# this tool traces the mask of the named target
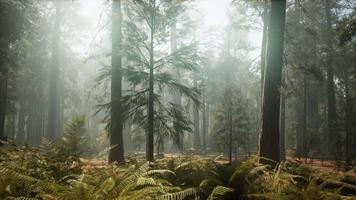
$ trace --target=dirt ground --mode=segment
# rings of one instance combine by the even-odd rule
[[[297,162],[301,164],[307,164],[319,169],[326,171],[339,172],[341,173],[346,171],[356,176],[356,163],[352,163],[346,170],[345,167],[345,163],[343,162],[338,163],[334,161],[327,160],[313,159],[301,159],[293,157],[287,157],[287,160]],[[167,153],[161,158],[171,159],[184,159],[182,158],[189,159],[211,159],[223,163],[227,163],[228,161],[227,157],[220,155],[212,154],[202,155],[198,155],[190,153],[184,153],[186,154],[178,153]],[[107,160],[97,159],[86,159],[82,158],[81,160],[82,164],[82,168],[84,171],[105,167],[107,164]],[[140,152],[134,155],[136,156],[130,156],[144,159],[144,152]],[[244,160],[248,157],[244,156],[240,156],[236,159],[240,160]]]

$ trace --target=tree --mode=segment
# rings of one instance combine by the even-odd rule
[[[201,147],[201,141],[199,128],[200,128],[199,108],[195,105],[193,107],[193,122],[194,126],[193,130],[194,136],[193,143],[194,148],[196,151],[200,151]],[[193,87],[197,89],[198,89],[198,83],[197,76],[198,76],[196,72],[193,75]]]
[[[228,156],[229,161],[232,162],[233,152],[237,153],[237,148],[248,150],[249,140],[249,136],[251,133],[250,118],[248,114],[248,106],[246,101],[241,94],[240,90],[237,86],[232,84],[227,84],[223,89],[219,95],[219,100],[217,105],[214,111],[214,122],[212,131],[214,140],[213,139],[213,143],[219,151],[225,151]]]
[[[111,148],[109,154],[109,162],[125,163],[124,154],[123,131],[123,122],[122,95],[122,54],[123,50],[122,39],[122,29],[121,31],[122,23],[121,4],[121,0],[114,0],[112,3],[112,52],[111,83],[111,111],[110,134],[110,144]]]
[[[262,117],[262,128],[260,137],[259,156],[267,159],[260,159],[260,162],[268,164],[275,165],[270,160],[277,162],[280,162],[280,153],[279,130],[280,97],[281,77],[283,61],[284,31],[285,24],[286,0],[271,0],[271,11],[269,15],[269,23],[266,58],[266,68],[263,94]]]
[[[88,135],[86,135],[87,131],[85,127],[85,123],[86,121],[84,116],[80,116],[74,118],[66,125],[63,136],[62,141],[63,146],[67,147],[66,150],[66,155],[72,156],[76,158],[77,158],[84,153],[88,151],[86,148],[87,147],[88,139]]]
[[[21,0],[16,0],[12,1],[8,0],[5,0],[0,2],[0,67],[0,139],[4,139],[4,134],[6,111],[7,100],[9,73],[8,75],[10,64],[9,56],[10,50],[9,48],[12,43],[16,42],[22,35],[22,31],[26,28],[28,24],[28,20],[26,16],[24,11],[32,2],[28,1],[28,2]]]
[[[128,4],[126,11],[130,19],[125,22],[125,35],[127,38],[125,45],[125,55],[128,63],[125,69],[125,76],[132,88],[124,98],[126,118],[132,118],[133,122],[138,124],[146,130],[146,159],[153,162],[154,138],[157,127],[166,130],[166,134],[175,139],[176,145],[181,141],[177,139],[182,136],[177,134],[191,130],[188,118],[183,110],[178,109],[174,104],[163,101],[162,92],[165,88],[173,91],[177,91],[183,96],[191,100],[196,104],[199,104],[199,92],[195,89],[180,83],[169,73],[169,69],[176,68],[180,68],[181,70],[194,71],[199,61],[195,52],[196,44],[182,45],[170,54],[159,50],[165,46],[169,36],[169,31],[173,24],[177,22],[177,16],[183,12],[181,3],[172,4],[163,2],[158,3],[154,0],[141,1],[135,0]],[[176,123],[170,123],[173,118]],[[169,116],[169,121],[166,120]]]
[[[48,138],[52,141],[56,140],[56,139],[60,138],[60,99],[61,99],[59,91],[60,83],[60,57],[59,59],[61,25],[61,21],[62,3],[59,1],[55,1],[55,6],[56,10],[54,27],[53,31],[52,46],[52,55],[50,67],[49,78],[49,88],[48,113],[47,134]]]
[[[333,61],[333,33],[332,24],[331,17],[332,19],[331,12],[331,0],[325,0],[325,5],[326,27],[326,33],[327,37],[326,38],[327,58],[326,62],[327,70],[327,82],[328,116],[328,149],[330,154],[335,155],[335,150],[337,150],[332,148],[336,146],[336,140],[338,140],[337,134],[336,122],[337,124],[336,100],[335,93],[334,72]]]
[[[339,73],[344,92],[344,116],[345,138],[345,163],[347,168],[348,168],[352,160],[354,153],[354,148],[352,148],[356,139],[355,134],[356,130],[353,125],[352,120],[356,117],[354,112],[355,108],[355,90],[351,90],[355,83],[354,73],[352,73],[352,62],[351,60],[355,59],[355,52],[356,48],[355,44],[352,44],[352,36],[356,31],[356,27],[355,23],[351,20],[355,14],[355,12],[353,12],[341,19],[338,29],[341,30],[339,34],[339,42],[341,50],[338,56],[338,61],[341,65],[341,69]]]
[[[263,22],[263,34],[261,52],[261,91],[262,93],[263,83],[264,85],[265,68],[266,50],[267,39],[268,23],[268,7],[269,5],[267,0],[263,0],[263,12],[261,18],[262,16]]]

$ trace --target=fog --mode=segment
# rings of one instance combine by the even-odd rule
[[[95,169],[108,170],[99,172],[107,175],[103,185],[114,185],[99,192],[88,192],[97,195],[94,199],[109,199],[106,195],[115,191],[129,192],[119,198],[139,199],[134,188],[124,189],[122,179],[113,180],[117,173],[131,187],[161,186],[164,190],[150,194],[152,199],[163,198],[174,199],[173,190],[164,187],[176,186],[179,198],[212,199],[229,199],[230,191],[235,199],[254,192],[266,191],[269,178],[285,173],[292,176],[285,182],[277,182],[270,194],[287,194],[292,191],[280,192],[279,185],[286,182],[286,188],[297,188],[295,199],[300,199],[312,183],[319,184],[320,180],[304,183],[294,177],[306,175],[296,170],[301,166],[333,169],[328,171],[349,171],[355,176],[356,141],[355,18],[356,2],[351,0],[270,0],[31,0],[0,0],[0,150],[4,157],[0,157],[0,174],[38,183],[47,179],[65,187],[72,187],[74,182],[80,182],[79,174],[92,173]],[[5,183],[6,192],[0,192],[0,198],[30,197],[40,198],[48,194],[43,189],[33,194],[23,186],[23,195],[15,195]],[[245,173],[244,167],[249,168],[251,173],[242,174],[243,180],[253,179],[256,188],[244,185],[244,193],[236,187],[247,183],[233,179],[234,172]],[[174,179],[163,181],[154,176],[158,171],[149,172],[149,169],[168,169],[162,173],[181,174]],[[222,181],[203,180],[207,173],[219,174],[218,169],[231,174]],[[348,182],[354,188],[339,194],[347,196],[355,191],[354,181]],[[197,176],[191,180],[180,178],[189,173]],[[317,177],[313,170],[309,170],[310,177]],[[76,199],[72,196],[60,198],[53,199]],[[255,172],[259,178],[248,177]],[[135,186],[130,181],[138,179]],[[101,176],[91,174],[95,179]],[[134,177],[126,176],[132,172]]]

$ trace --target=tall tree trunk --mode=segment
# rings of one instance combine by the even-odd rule
[[[205,147],[206,145],[205,149],[207,152],[209,144],[208,141],[210,141],[210,132],[209,134],[210,128],[210,106],[209,101],[206,101],[206,129],[205,144],[206,142]]]
[[[60,113],[60,100],[61,98],[59,94],[60,69],[59,50],[60,36],[61,6],[62,2],[56,1],[56,14],[54,27],[53,34],[52,54],[52,58],[49,75],[49,89],[48,120],[47,129],[48,139],[52,141],[56,140],[60,137],[59,133]]]
[[[320,83],[315,81],[309,80],[308,84],[307,107],[308,119],[307,126],[310,133],[318,134],[316,135],[321,139],[319,130],[320,128],[320,116],[319,111],[320,93],[319,95],[320,89]],[[320,143],[321,144],[316,144],[318,153],[320,153],[322,144]]]
[[[116,162],[121,163],[125,163],[124,154],[123,131],[123,111],[121,99],[122,99],[122,57],[121,53],[122,49],[122,29],[121,31],[122,23],[121,0],[114,0],[112,3],[112,66],[111,71],[112,75],[111,82],[111,115],[110,138],[110,144],[111,148],[109,154],[109,163]]]
[[[233,140],[232,142],[233,138],[233,128],[232,111],[232,106],[230,101],[230,103],[228,113],[228,117],[229,123],[228,121],[229,127],[229,148],[228,155],[230,164],[232,162]]]
[[[296,105],[297,125],[297,130],[296,128],[297,134],[297,154],[298,158],[306,157],[306,137],[307,117],[307,85],[306,72],[305,69],[302,73],[303,77],[301,83],[303,86],[302,92],[301,90],[302,95],[298,96]]]
[[[284,94],[281,95],[281,100],[280,123],[280,134],[281,156],[281,160],[285,160],[286,156],[285,141],[285,121],[286,115],[285,111],[286,101],[286,95]],[[282,86],[284,89],[285,85],[286,73],[284,69],[283,71],[282,78]]]
[[[199,111],[197,106],[195,105],[193,105],[193,119],[194,125],[193,129],[194,133],[194,148],[196,151],[200,151],[201,147],[200,139],[199,126],[200,119],[199,118]],[[193,80],[194,88],[198,88],[197,81],[197,76],[195,71],[193,76],[194,76]]]
[[[259,161],[262,163],[274,165],[276,164],[267,159],[278,162],[280,161],[280,152],[279,129],[280,98],[281,77],[283,61],[284,43],[285,20],[286,4],[286,0],[271,0],[271,10],[269,16],[269,22],[268,37],[266,57],[266,71],[265,75],[263,96],[262,115],[262,130],[260,136],[259,156],[266,159],[262,159]]]
[[[297,102],[295,103],[296,125],[296,151],[298,158],[301,158],[303,155],[303,150],[302,146],[303,142],[303,126],[304,128],[303,121],[303,110],[300,98],[297,98]]]
[[[346,75],[345,78],[345,95],[346,101],[345,120],[345,128],[346,132],[345,145],[345,151],[346,165],[349,166],[351,158],[350,151],[350,144],[352,140],[351,134],[351,122],[352,116],[351,118],[352,110],[352,105],[349,88],[349,82],[348,75]]]
[[[42,133],[41,135],[41,131],[42,122],[41,115],[41,111],[36,108],[40,105],[35,102],[39,99],[35,98],[34,97],[34,102],[33,100],[30,107],[31,111],[28,118],[29,119],[28,126],[28,142],[31,146],[36,147],[40,145]]]
[[[36,88],[36,93],[33,98],[33,103],[30,104],[37,106],[31,117],[32,118],[34,119],[33,124],[33,133],[31,134],[32,140],[32,146],[38,146],[41,144],[41,140],[43,136],[43,116],[44,110],[41,105],[43,105],[43,81],[42,76],[39,81],[39,84],[37,90]]]
[[[59,122],[58,131],[60,136],[62,136],[64,131],[65,117],[65,94],[66,84],[65,86],[66,80],[66,74],[64,70],[63,70],[59,79],[59,95],[61,98],[59,104],[60,102],[59,111]],[[63,56],[61,59],[65,59]]]
[[[33,133],[34,133],[33,129],[35,128],[33,128],[34,120],[35,120],[33,116],[34,110],[34,105],[32,103],[34,102],[30,99],[29,101],[30,103],[28,107],[28,117],[26,122],[27,126],[27,144],[31,145],[32,147],[33,141],[33,137],[34,137]]]
[[[8,77],[6,72],[6,68],[4,71],[0,71],[0,140],[6,139],[4,137],[5,121],[6,111],[7,97],[8,81]]]
[[[333,34],[331,18],[331,10],[330,6],[331,0],[325,0],[325,9],[326,19],[327,25],[326,23],[327,28],[326,32],[327,40],[326,38],[327,52],[326,64],[327,66],[327,83],[328,105],[328,140],[329,154],[336,156],[335,155],[335,147],[336,143],[335,142],[337,139],[336,134],[337,136],[336,121],[337,118],[336,113],[336,104],[335,89],[334,80],[333,57],[333,43],[332,45],[333,38]]]
[[[206,93],[204,89],[203,93],[203,97],[202,110],[203,111],[202,114],[202,151],[205,152],[206,150],[206,142],[207,126],[207,108],[206,97]]]
[[[150,49],[149,74],[149,89],[148,110],[148,128],[146,148],[146,159],[149,161],[153,162],[154,158],[154,39],[155,29],[154,25],[155,19],[155,15],[154,11],[155,7],[155,0],[150,0],[150,16],[151,22],[150,45]]]
[[[16,127],[16,111],[11,109],[11,112],[9,112],[7,118],[6,117],[7,123],[7,137],[11,140],[13,140],[15,135]]]
[[[261,95],[262,93],[263,88],[265,73],[265,67],[266,61],[265,63],[266,51],[267,36],[268,26],[268,17],[267,19],[268,13],[268,0],[264,0],[263,11],[262,17],[263,19],[263,35],[261,49]]]
[[[19,107],[18,122],[17,126],[18,125],[16,137],[16,142],[18,145],[22,145],[24,143],[25,135],[25,119],[26,115],[25,106],[26,108],[25,100],[21,99],[20,102]]]
[[[170,40],[171,53],[174,53],[177,49],[177,32],[176,25],[174,22],[171,27],[171,42]],[[176,90],[174,91],[173,92],[173,103],[176,108],[177,109],[181,111],[182,110],[181,99],[181,95],[180,91]],[[174,76],[174,78],[178,81],[176,82],[180,82],[181,77],[180,76],[180,71],[178,67],[174,66],[173,72]],[[179,134],[179,138],[181,145],[180,145],[182,149],[184,148],[183,145],[183,139],[184,135],[182,131],[180,130],[176,130],[179,131],[178,136]],[[175,120],[174,123],[176,127],[177,122]]]
[[[307,73],[305,69],[304,71],[304,80],[303,97],[303,119],[302,117],[303,123],[303,130],[302,134],[303,134],[302,146],[302,150],[304,158],[307,159],[307,155],[308,153],[306,144],[307,140],[307,94],[308,82],[306,73]]]

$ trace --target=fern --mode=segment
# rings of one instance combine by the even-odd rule
[[[208,200],[219,200],[224,199],[228,197],[234,193],[236,191],[232,188],[222,186],[218,186],[214,188],[214,189],[208,198]]]
[[[194,199],[198,199],[199,193],[198,189],[194,188],[190,188],[185,190],[173,193],[163,195],[158,198],[160,200],[183,200],[189,197],[194,197]]]
[[[0,166],[0,175],[3,177],[11,177],[11,179],[13,179],[19,182],[27,183],[29,185],[36,185],[37,188],[41,191],[51,191],[51,190],[54,186],[59,187],[59,186],[53,183],[46,182],[29,176],[19,173],[5,167]]]
[[[161,186],[161,184],[156,183],[156,182],[153,178],[149,178],[142,177],[138,178],[138,179],[135,185],[136,190],[138,188],[143,188],[149,186]]]
[[[126,186],[133,183],[134,182],[139,178],[145,176],[147,171],[149,170],[150,162],[147,162],[137,169],[133,174],[129,176],[118,185],[117,190],[121,190]]]

